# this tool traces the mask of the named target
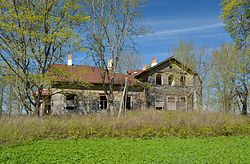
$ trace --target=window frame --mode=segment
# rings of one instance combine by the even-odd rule
[[[168,85],[171,86],[173,85],[174,79],[174,75],[173,74],[169,74],[168,77]],[[170,83],[170,77],[172,77],[171,85]]]
[[[125,102],[126,104],[126,110],[132,110],[133,109],[132,104],[132,96],[127,96],[126,102],[124,100],[124,104]],[[129,101],[128,102],[128,100],[129,100]]]
[[[65,109],[69,111],[72,111],[77,110],[76,99],[77,99],[77,95],[75,94],[65,94],[64,97],[65,95],[64,99],[65,105],[66,103]],[[68,104],[73,104],[71,105]]]
[[[159,73],[157,74],[156,75],[155,80],[155,84],[158,85],[163,85],[162,75]],[[161,84],[158,83],[159,81],[160,83]],[[161,77],[156,77],[159,76]]]
[[[107,110],[107,104],[108,106],[107,102],[108,104],[107,100],[106,95],[99,95],[99,110]],[[105,99],[101,99],[101,97],[104,98],[105,96]]]
[[[186,86],[186,77],[183,73],[180,78],[180,86]]]

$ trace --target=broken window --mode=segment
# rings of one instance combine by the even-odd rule
[[[157,74],[156,77],[156,85],[162,85],[162,79],[161,74]]]
[[[107,109],[107,99],[105,95],[101,95],[100,98],[100,102],[99,106],[101,110],[106,109]]]
[[[77,109],[73,106],[67,106],[66,109],[69,110],[74,110]]]
[[[156,110],[162,110],[164,108],[162,107],[156,107]]]
[[[68,94],[66,95],[65,95],[66,109],[69,110],[75,110],[76,108],[76,104],[75,99],[76,101],[76,95],[74,94]]]
[[[131,110],[132,109],[131,102],[131,97],[127,97],[126,104],[126,108],[127,110]]]
[[[186,78],[183,74],[180,78],[180,80],[181,86],[185,86],[186,84]]]
[[[75,94],[69,94],[67,95],[66,96],[66,100],[69,101],[74,101],[76,96]]]
[[[46,101],[45,102],[45,108],[44,115],[50,115],[51,113],[51,105],[53,105],[53,100],[52,102],[51,97],[48,97]]]
[[[168,85],[173,85],[174,80],[174,76],[172,74],[168,76]]]
[[[181,97],[180,100],[181,103],[185,103],[186,102],[186,98],[185,97]]]
[[[50,115],[51,113],[51,105],[45,105],[45,115]]]

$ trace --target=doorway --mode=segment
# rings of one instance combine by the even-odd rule
[[[168,97],[168,110],[176,110],[176,102],[175,97]]]

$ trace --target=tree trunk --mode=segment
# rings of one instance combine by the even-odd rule
[[[3,108],[3,101],[4,95],[3,97],[4,92],[4,88],[5,87],[1,86],[0,97],[0,116],[2,116]]]
[[[38,116],[41,117],[43,116],[43,109],[42,105],[41,100],[39,97],[38,100],[36,101],[38,101],[35,107],[35,110]]]
[[[35,112],[37,113],[38,117],[42,117],[43,115],[43,103],[42,94],[43,88],[41,85],[38,90],[36,101],[35,108]]]
[[[123,93],[121,103],[120,101],[120,106],[118,115],[118,119],[121,115],[122,111],[124,111],[124,117],[125,115],[126,106],[127,98],[127,93],[126,95],[127,91],[127,76],[125,79],[125,84]]]
[[[114,102],[112,99],[108,99],[107,110],[109,115],[113,116],[115,111]]]
[[[9,91],[8,104],[8,110],[9,118],[11,116],[12,112],[12,102],[13,104],[12,99],[13,101],[12,92],[12,88],[13,87],[9,86]]]
[[[18,107],[17,111],[18,109],[18,115],[21,115],[22,113],[21,106],[19,102],[18,101],[17,109]]]
[[[200,83],[199,85],[200,85],[199,93],[200,91],[199,96],[200,94],[200,104],[199,102],[200,107],[199,108],[201,109],[199,109],[202,113],[203,109],[203,82],[200,80],[199,79]]]
[[[247,102],[248,98],[247,96],[244,96],[244,101],[242,101],[242,113],[243,115],[247,115],[247,108],[248,100]]]
[[[243,82],[242,85],[243,88],[242,91],[238,91],[240,90],[236,87],[235,89],[240,101],[242,105],[242,113],[243,115],[247,115],[247,111],[248,101],[249,92],[248,90],[247,83],[245,82]]]

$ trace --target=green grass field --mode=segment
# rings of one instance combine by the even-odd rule
[[[250,163],[250,158],[249,154],[250,150],[250,137],[241,137],[221,137],[199,138],[189,138],[185,139],[177,138],[164,138],[144,140],[140,139],[94,139],[76,140],[72,139],[49,141],[34,141],[19,145],[8,146],[6,145],[0,147],[0,163]]]

